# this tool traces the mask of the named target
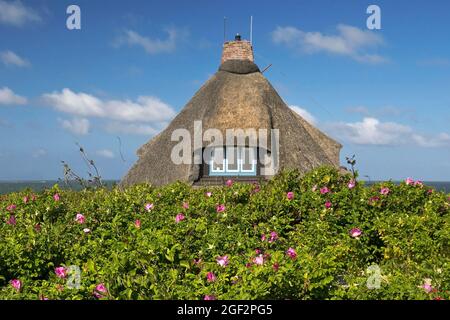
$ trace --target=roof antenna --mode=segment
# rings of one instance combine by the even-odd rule
[[[227,19],[224,15],[224,26],[223,24],[224,32],[224,44],[226,41],[226,19]]]
[[[252,42],[253,26],[253,16],[250,16],[250,43],[252,46]]]

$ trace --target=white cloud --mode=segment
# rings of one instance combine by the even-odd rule
[[[4,88],[0,88],[0,104],[7,105],[23,105],[27,103],[27,99],[14,93],[12,90],[7,87],[2,87]]]
[[[114,153],[110,150],[106,149],[103,149],[99,150],[95,153],[98,155],[105,158],[112,159],[115,157]]]
[[[37,22],[41,21],[41,18],[37,12],[35,12],[32,8],[24,6],[20,0],[12,1],[8,1],[0,0],[0,23],[8,25],[17,26],[22,26],[29,22]]]
[[[106,128],[105,128],[107,132],[113,133],[117,133],[137,135],[143,135],[150,136],[154,135],[160,131],[156,129],[151,126],[143,124],[131,124],[127,123],[127,124],[116,122],[112,122],[108,124],[107,123]]]
[[[167,38],[163,40],[156,38],[153,39],[148,37],[143,36],[136,32],[131,30],[126,30],[123,35],[119,37],[116,41],[115,45],[118,46],[124,45],[135,46],[140,46],[149,54],[169,53],[175,51],[178,41],[183,39],[187,37],[187,33],[185,30],[181,30],[173,28],[164,30],[168,33]]]
[[[30,62],[11,51],[9,49],[8,51],[4,51],[0,52],[0,60],[7,66],[27,67],[31,65]]]
[[[380,122],[377,118],[365,117],[362,122],[348,123],[334,123],[332,126],[333,131],[342,138],[355,144],[368,145],[396,145],[405,143],[408,139],[407,138],[412,134],[412,130],[410,127],[391,122]]]
[[[450,147],[450,135],[446,133],[441,133],[437,135],[428,135],[417,132],[412,127],[392,122],[382,122],[376,118],[366,117],[361,122],[347,123],[344,122],[330,123],[326,125],[326,129],[330,134],[348,142],[360,145],[394,146],[403,145],[410,145],[422,147]]]
[[[88,119],[80,118],[75,118],[71,120],[65,120],[59,119],[59,122],[62,128],[71,132],[76,135],[87,135],[89,132],[90,127],[90,123]]]
[[[44,101],[57,110],[63,112],[80,116],[95,116],[100,117],[105,115],[105,111],[103,108],[103,102],[99,99],[91,95],[83,93],[75,93],[68,89],[63,89],[61,93],[55,92],[48,94],[44,94],[43,97]]]
[[[317,120],[316,119],[311,113],[304,109],[298,106],[292,105],[291,104],[290,108],[298,114],[304,119],[310,123],[310,124],[315,125],[317,124]]]
[[[359,145],[386,146],[396,146],[403,145],[430,148],[450,147],[450,134],[444,132],[437,134],[426,134],[418,132],[412,127],[394,122],[384,122],[373,116],[368,115],[370,112],[368,108],[362,106],[347,108],[346,111],[350,113],[356,113],[365,115],[362,121],[352,122],[335,122],[321,123],[309,112],[305,109],[291,104],[290,108],[310,123],[320,128],[334,137],[345,142]],[[399,109],[392,107],[383,107],[380,113],[387,114],[397,114]]]
[[[47,155],[47,150],[46,150],[42,148],[39,149],[35,150],[34,150],[32,154],[32,157],[35,158],[39,158],[44,156]]]
[[[436,136],[425,136],[417,134],[412,135],[413,140],[418,146],[425,147],[450,147],[450,135],[446,133],[441,133]]]
[[[337,27],[337,34],[333,35],[327,35],[320,32],[306,32],[291,26],[283,27],[278,26],[272,33],[272,39],[274,43],[284,45],[310,54],[318,52],[325,52],[338,55],[348,56],[359,62],[375,64],[386,62],[387,59],[375,53],[368,53],[367,50],[374,49],[384,44],[384,40],[380,35],[368,30],[364,30],[351,26],[340,24]]]
[[[139,96],[136,101],[126,100],[110,100],[104,101],[92,95],[84,93],[76,93],[66,88],[59,92],[55,92],[43,95],[43,100],[55,109],[59,111],[83,117],[97,117],[110,119],[118,121],[135,122],[157,122],[166,121],[170,119],[175,115],[175,111],[168,105],[156,97],[146,96]]]

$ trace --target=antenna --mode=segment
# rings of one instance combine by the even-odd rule
[[[224,26],[223,24],[224,30],[224,44],[226,41],[226,19],[227,19],[224,15]]]
[[[250,19],[250,43],[252,46],[252,42],[253,26],[253,16],[251,16]]]

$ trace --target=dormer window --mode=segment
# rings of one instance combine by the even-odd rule
[[[209,162],[209,176],[257,176],[257,148],[253,147],[220,147],[213,150],[211,159]]]

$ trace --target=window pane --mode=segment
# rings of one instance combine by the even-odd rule
[[[241,171],[244,173],[255,173],[256,175],[256,148],[248,148],[246,147],[241,149],[242,169]]]
[[[238,148],[233,146],[227,146],[226,151],[226,160],[227,166],[226,171],[229,173],[238,173],[239,171],[239,163],[238,165],[239,157]]]
[[[225,172],[224,159],[224,155],[223,148],[215,148],[213,152],[213,156],[210,162],[210,175],[216,175]]]

